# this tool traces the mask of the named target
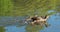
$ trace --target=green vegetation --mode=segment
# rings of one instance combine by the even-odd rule
[[[11,0],[0,0],[0,16],[5,16],[12,15],[13,9],[13,2],[12,4]]]
[[[51,10],[55,10],[59,12],[60,12],[60,8],[59,10],[60,6],[59,8],[60,4],[60,0],[0,0],[0,16],[18,16],[29,15],[33,15],[37,12],[38,15],[43,15],[44,13],[44,15],[48,14],[47,11]]]

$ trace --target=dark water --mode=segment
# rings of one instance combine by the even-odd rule
[[[0,18],[0,26],[4,28],[1,28],[0,29],[2,29],[2,32],[4,31],[5,32],[28,32],[28,31],[32,32],[36,31],[34,32],[60,32],[60,17],[58,13],[54,15],[51,15],[49,19],[47,21],[49,25],[50,23],[50,26],[46,28],[45,26],[42,30],[42,27],[38,26],[40,27],[35,27],[35,28],[28,25],[24,25],[22,21],[24,21],[24,19],[27,18],[22,16],[22,17],[17,16],[19,17],[14,17],[2,16]],[[35,30],[34,31],[34,29],[35,29]]]

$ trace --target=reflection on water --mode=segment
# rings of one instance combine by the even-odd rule
[[[35,26],[27,25],[25,29],[26,29],[26,32],[38,32],[44,28],[44,26],[36,25]]]
[[[5,32],[5,30],[3,26],[0,26],[0,32]]]
[[[52,25],[46,28],[43,26],[43,27],[38,25],[34,26],[29,25],[25,25],[23,24],[24,22],[25,17],[0,17],[0,24],[1,28],[0,26],[0,32],[60,32],[60,16],[57,15],[59,14],[55,15],[49,16],[51,17],[47,20],[48,24]]]
[[[3,16],[5,17],[0,17],[0,26],[6,26],[13,25],[17,25],[24,22],[22,21],[26,18],[24,17],[13,17]]]

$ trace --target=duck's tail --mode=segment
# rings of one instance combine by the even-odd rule
[[[46,16],[46,19],[50,18],[48,17],[50,16]]]

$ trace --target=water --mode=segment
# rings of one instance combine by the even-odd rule
[[[47,28],[46,28],[40,32],[60,32],[60,16],[56,15],[53,15],[49,18],[48,23],[52,25],[51,26]]]
[[[0,17],[0,26],[3,26],[4,29],[0,28],[3,30],[1,31],[7,32],[28,32],[28,31],[32,32],[30,31],[35,32],[60,32],[60,18],[59,14],[55,14],[57,15],[51,15],[49,19],[47,21],[49,25],[50,23],[50,26],[46,28],[45,26],[42,30],[42,27],[38,26],[39,27],[34,27],[27,25],[21,24],[19,23],[24,23],[20,21],[22,21],[26,18],[24,17],[19,17],[21,16],[15,17],[10,17],[6,16],[2,17],[4,16]],[[6,31],[4,31],[4,30],[5,30]]]

